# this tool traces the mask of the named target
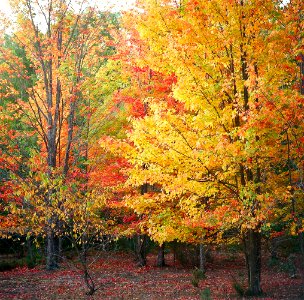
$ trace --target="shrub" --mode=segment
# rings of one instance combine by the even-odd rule
[[[18,267],[21,267],[25,265],[25,263],[24,259],[10,259],[12,260],[7,260],[0,262],[0,272],[2,272],[9,271]]]
[[[2,261],[4,262],[0,262],[0,272],[8,271],[13,269],[17,267],[17,265],[16,261]]]
[[[209,300],[213,299],[211,297],[211,291],[209,287],[206,287],[208,288],[203,289],[200,296],[202,300]]]
[[[240,279],[236,279],[235,277],[232,277],[233,281],[232,285],[234,289],[237,293],[239,296],[244,297],[246,293],[245,282],[245,278],[243,274],[239,274]]]
[[[198,287],[199,283],[201,279],[205,279],[206,277],[204,272],[200,269],[199,268],[195,268],[192,273],[193,277],[192,276],[191,282],[194,287]]]

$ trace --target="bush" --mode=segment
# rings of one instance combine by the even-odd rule
[[[200,296],[202,300],[209,300],[213,299],[211,297],[211,292],[210,288],[206,287],[208,288],[206,288],[203,290],[202,291]]]
[[[205,279],[206,277],[204,272],[200,269],[199,268],[195,268],[192,273],[193,277],[192,276],[191,282],[194,287],[198,287],[199,283],[201,279]]]
[[[0,262],[0,272],[8,271],[13,269],[17,267],[17,265],[16,261],[2,261],[4,262]]]
[[[25,263],[24,259],[11,259],[13,260],[8,260],[0,262],[0,272],[2,272],[9,271],[18,267],[21,267],[25,265]]]
[[[244,297],[246,293],[245,282],[245,278],[243,274],[239,274],[239,279],[234,278],[236,277],[232,277],[233,281],[232,285],[234,289],[237,293],[239,296]]]
[[[296,260],[296,256],[294,254],[290,254],[288,258],[281,259],[275,258],[271,258],[268,262],[268,266],[275,269],[275,270],[287,273],[290,277],[295,278],[297,270],[295,260]]]
[[[238,282],[234,281],[236,282],[233,282],[233,287],[235,291],[236,291],[238,295],[242,297],[245,296],[245,292],[246,294],[244,286]]]

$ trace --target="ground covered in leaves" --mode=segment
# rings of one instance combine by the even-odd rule
[[[148,256],[148,267],[137,267],[132,254],[109,252],[100,256],[92,265],[90,269],[98,289],[92,297],[87,295],[81,271],[77,269],[75,262],[69,261],[64,262],[60,270],[50,272],[46,271],[40,266],[30,269],[24,267],[0,273],[0,300],[19,299],[91,299],[140,299],[144,300],[191,299],[242,299],[233,286],[236,284],[241,287],[246,284],[246,272],[242,256],[232,257],[216,254],[212,262],[207,263],[208,270],[205,279],[200,280],[198,287],[192,286],[193,269],[182,267],[169,253],[166,257],[168,266],[163,268],[157,268],[155,255]],[[258,299],[303,299],[304,276],[302,268],[298,267],[295,276],[291,276],[288,270],[283,270],[277,266],[270,267],[265,260],[262,275],[262,285],[265,295]]]

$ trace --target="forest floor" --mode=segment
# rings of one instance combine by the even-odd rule
[[[0,272],[0,300],[21,299],[40,300],[44,299],[51,300],[79,299],[94,300],[98,299],[122,300],[141,299],[139,300],[200,299],[245,299],[238,295],[233,285],[236,281],[240,287],[246,285],[246,270],[244,266],[244,258],[240,255],[232,256],[216,253],[212,262],[207,262],[207,269],[206,278],[201,280],[198,287],[194,287],[191,281],[193,277],[192,273],[193,269],[183,267],[174,260],[171,254],[166,255],[168,267],[160,268],[155,267],[156,255],[148,255],[148,265],[144,267],[137,267],[134,258],[131,254],[116,252],[108,252],[97,259],[91,267],[91,273],[98,289],[93,296],[87,296],[81,271],[77,269],[74,263],[67,261],[63,264],[60,270],[48,272],[41,265],[31,269],[24,267],[15,269],[10,271]],[[293,300],[304,299],[304,279],[303,268],[298,267],[294,278],[287,272],[278,267],[268,267],[266,261],[263,263],[262,286],[265,295],[257,299],[288,299]],[[295,264],[299,264],[296,257]]]

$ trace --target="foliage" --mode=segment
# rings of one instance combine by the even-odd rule
[[[122,23],[118,14],[98,11],[89,1],[47,0],[11,0],[16,21],[9,34],[3,29],[1,33],[0,50],[0,236],[7,238],[16,234],[45,241],[48,269],[57,268],[56,257],[60,256],[59,240],[62,236],[70,242],[78,254],[90,295],[97,290],[88,269],[87,255],[90,246],[97,242],[123,237],[129,238],[138,235],[140,241],[150,238],[159,245],[169,242],[195,245],[243,243],[248,273],[249,294],[261,295],[261,235],[273,240],[281,235],[303,236],[304,187],[303,84],[303,2],[295,0],[283,5],[282,1],[266,0],[199,0],[193,1],[139,0],[135,9],[124,14]],[[200,274],[194,271],[193,285],[198,286]],[[242,286],[235,282],[234,287],[242,295],[246,294]],[[206,287],[201,296],[210,299],[210,291]]]
[[[211,296],[211,292],[210,288],[206,288],[202,290],[201,295],[200,295],[202,300],[208,300],[212,299]]]
[[[238,296],[243,297],[246,295],[246,290],[245,286],[244,277],[242,274],[239,274],[238,278],[234,277],[232,277],[233,282],[232,285],[235,291],[237,292]]]
[[[289,221],[290,231],[294,234],[302,230],[302,221],[294,220],[295,213],[300,216],[303,194],[303,190],[298,185],[301,181],[302,164],[296,153],[301,153],[299,143],[303,134],[303,128],[300,120],[303,113],[303,96],[299,93],[296,57],[303,46],[300,32],[296,28],[291,35],[290,27],[298,28],[301,15],[290,19],[294,9],[302,4],[296,1],[284,8],[274,1],[238,1],[191,1],[175,3],[164,1],[139,1],[140,11],[130,15],[127,21],[132,25],[137,20],[140,43],[137,62],[141,68],[149,67],[153,78],[153,71],[160,72],[167,76],[175,75],[175,83],[168,90],[180,106],[172,107],[168,99],[159,96],[157,89],[151,89],[145,99],[148,114],[141,118],[132,118],[132,128],[128,135],[130,147],[124,146],[127,151],[125,156],[132,165],[127,183],[134,188],[145,184],[157,189],[129,197],[126,203],[140,215],[148,216],[145,224],[151,237],[160,243],[173,240],[199,241],[201,237],[216,236],[219,240],[222,232],[234,229],[246,244],[246,257],[249,271],[260,273],[260,233],[267,230],[278,215]],[[255,282],[249,281],[251,293],[260,294],[259,274],[250,274],[249,279],[256,278]],[[290,42],[296,36],[296,41]]]
[[[203,271],[200,269],[196,267],[193,271],[192,273],[192,277],[191,282],[194,287],[198,287],[199,285],[199,283],[201,279],[205,279],[206,277]]]

